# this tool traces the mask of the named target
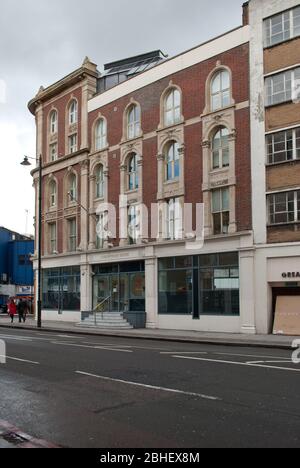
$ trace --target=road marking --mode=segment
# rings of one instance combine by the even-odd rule
[[[182,352],[174,351],[172,352],[162,352],[159,354],[164,355],[172,355],[176,354],[185,355],[195,354],[200,355],[206,355],[209,353],[205,352]]]
[[[90,349],[102,350],[107,351],[118,352],[129,353],[133,353],[133,351],[129,350],[105,347],[101,346],[92,346],[82,345],[78,344],[66,343],[51,341],[52,344],[63,346],[76,347]]]
[[[0,338],[3,339],[19,341],[31,341],[33,340],[29,337],[16,337],[11,335],[7,335],[3,334],[4,335],[0,335]]]
[[[1,355],[0,354],[0,358],[5,358],[7,359],[16,361],[21,362],[37,365],[41,364],[38,362],[22,359],[9,356]]]
[[[245,363],[239,362],[229,361],[219,360],[215,360],[203,358],[191,357],[175,355],[173,357],[178,359],[195,360],[205,362],[211,362],[215,363],[224,364],[234,365],[248,367],[257,367],[269,369],[288,371],[296,372],[300,372],[300,369],[296,369],[283,367],[271,366],[260,364]]]
[[[283,360],[285,361],[280,360],[282,361],[270,360],[272,361],[251,361],[246,363],[249,364],[280,364],[278,363],[283,364],[281,363],[288,364],[292,364],[297,365],[292,362],[294,361],[288,360],[290,361]]]
[[[221,401],[221,399],[217,397],[205,395],[197,393],[192,392],[188,392],[175,389],[171,389],[157,386],[148,385],[140,383],[111,378],[88,373],[80,371],[75,372],[80,375],[99,379],[104,381],[115,382],[132,386],[140,387],[148,389],[153,390],[161,391],[170,393],[179,394],[196,397],[207,400],[216,401]]]
[[[272,359],[279,359],[286,360],[290,361],[290,357],[286,357],[276,356],[256,355],[246,354],[226,353],[219,353],[215,352],[211,354],[223,356],[231,356],[244,357],[248,357]],[[179,354],[181,353],[176,353]]]

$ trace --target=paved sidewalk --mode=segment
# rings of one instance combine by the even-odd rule
[[[188,331],[143,329],[141,330],[105,330],[90,328],[77,327],[76,324],[65,322],[54,322],[44,321],[43,326],[43,331],[48,332],[52,332],[82,335],[110,336],[127,338],[131,338],[153,340],[161,340],[179,342],[201,343],[222,345],[260,347],[269,348],[288,349],[292,349],[292,344],[295,339],[300,339],[300,337],[292,336],[256,335],[204,332]],[[17,320],[12,326],[9,318],[5,315],[0,315],[0,327],[9,329],[13,328],[18,329],[37,330],[36,321],[32,318],[28,318],[26,324],[19,324]]]

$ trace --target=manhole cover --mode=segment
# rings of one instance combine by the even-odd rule
[[[8,433],[4,434],[0,437],[3,439],[7,442],[14,445],[18,445],[29,441],[18,434],[11,432]]]

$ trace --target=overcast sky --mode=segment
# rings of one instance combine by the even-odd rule
[[[33,118],[27,109],[27,103],[36,93],[40,85],[47,86],[79,67],[87,54],[96,63],[100,71],[105,63],[153,50],[159,49],[172,56],[231,29],[241,24],[242,8],[242,0],[83,0],[0,0],[0,202],[0,225],[22,232],[26,230],[26,210],[29,210],[28,231],[33,233],[34,200],[30,170],[19,165],[24,154],[35,155],[35,127]]]

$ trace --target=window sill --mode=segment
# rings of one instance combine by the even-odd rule
[[[272,163],[266,163],[266,167],[268,168],[277,167],[275,166],[290,165],[295,165],[295,163],[300,163],[300,158],[296,159],[295,159],[278,162]]]
[[[294,222],[289,222],[273,224],[267,224],[267,227],[268,229],[271,228],[291,226],[300,226],[300,221],[292,221]]]
[[[274,104],[266,104],[265,107],[266,111],[268,109],[270,109],[282,106],[289,104],[293,104],[295,102],[292,99],[278,103]]]
[[[279,47],[286,44],[290,43],[300,38],[300,35],[293,37],[289,39],[287,39],[278,43],[267,46],[264,46],[264,51],[271,50],[277,47]]]

